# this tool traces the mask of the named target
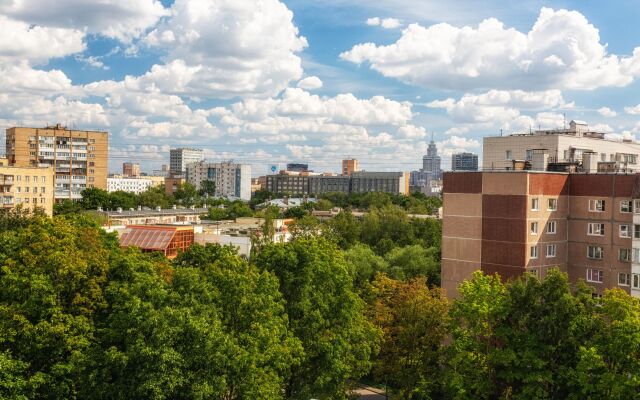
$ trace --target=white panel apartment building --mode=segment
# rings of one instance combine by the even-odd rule
[[[483,159],[482,166],[483,170],[502,170],[512,168],[514,160],[530,161],[535,164],[535,154],[545,153],[540,168],[532,168],[535,169],[546,170],[548,163],[582,163],[584,153],[595,153],[595,162],[609,164],[611,172],[633,172],[639,170],[638,157],[640,153],[640,144],[632,141],[617,141],[605,139],[605,133],[590,131],[587,124],[581,121],[571,121],[568,129],[544,130],[534,131],[530,133],[496,137],[485,137],[483,141]]]
[[[147,191],[151,187],[156,185],[153,179],[137,178],[111,177],[107,177],[107,191],[110,192],[121,191],[138,194]]]
[[[186,172],[186,166],[191,163],[196,162],[202,161],[204,158],[204,154],[202,149],[184,148],[178,148],[174,149],[170,149],[170,172],[177,174],[182,174]]]
[[[239,164],[231,162],[210,163],[202,161],[201,162],[193,163],[187,165],[187,181],[195,186],[199,190],[203,181],[212,181],[215,185],[215,196],[240,199],[247,201],[251,199],[251,166],[246,164]]]

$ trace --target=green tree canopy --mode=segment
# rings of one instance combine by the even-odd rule
[[[350,381],[360,377],[368,372],[377,347],[378,332],[364,316],[364,303],[353,291],[352,281],[340,252],[332,243],[322,238],[304,237],[288,243],[266,245],[258,255],[255,263],[262,269],[275,273],[279,279],[280,287],[286,302],[286,308],[292,330],[303,346],[305,356],[300,366],[294,369],[287,386],[287,396],[293,399],[325,398],[340,399],[345,398]]]

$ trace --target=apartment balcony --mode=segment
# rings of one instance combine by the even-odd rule
[[[12,186],[14,183],[14,177],[12,176],[7,176],[1,177],[0,175],[0,186]]]
[[[0,197],[0,206],[5,207],[12,207],[15,205],[13,197]]]

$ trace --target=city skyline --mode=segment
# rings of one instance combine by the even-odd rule
[[[0,18],[6,31],[0,43],[0,131],[13,126],[43,126],[57,123],[81,129],[110,131],[110,171],[117,171],[123,161],[138,161],[146,172],[167,164],[169,147],[199,147],[210,161],[232,160],[253,165],[254,176],[265,174],[269,165],[304,161],[313,170],[339,172],[342,158],[357,158],[365,171],[418,170],[432,132],[444,167],[450,165],[450,154],[464,151],[481,154],[481,137],[534,129],[562,127],[566,120],[579,119],[617,139],[636,137],[639,110],[637,94],[640,65],[636,21],[640,12],[630,1],[618,1],[605,5],[571,1],[486,2],[481,8],[466,0],[449,6],[430,1],[417,4],[396,0],[383,0],[372,5],[355,0],[287,1],[266,0],[258,5],[228,1],[109,1],[102,9],[88,2],[65,0],[43,8],[37,0],[0,4]],[[491,49],[476,44],[492,41]]]

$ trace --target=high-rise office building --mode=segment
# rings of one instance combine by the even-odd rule
[[[176,174],[185,174],[187,165],[191,163],[203,161],[204,157],[203,149],[185,148],[177,148],[175,149],[170,149],[170,172]]]
[[[350,175],[354,172],[360,171],[359,162],[357,159],[344,159],[346,160],[342,160],[342,175]]]
[[[450,297],[456,297],[458,284],[470,278],[475,270],[481,270],[487,274],[497,273],[504,279],[518,278],[528,272],[544,279],[549,269],[554,268],[567,272],[571,283],[582,279],[600,296],[606,288],[618,288],[636,297],[640,296],[640,175],[609,173],[562,173],[535,171],[496,171],[492,172],[452,172],[444,174],[443,206],[442,271],[442,286]]]
[[[77,200],[82,198],[81,193],[84,189],[93,187],[107,190],[108,148],[108,133],[98,131],[70,130],[59,124],[43,128],[14,127],[6,130],[6,152],[10,163],[16,166],[40,166],[49,165],[55,167],[55,199],[59,201],[65,199]]]
[[[123,176],[126,177],[139,177],[140,175],[140,165],[137,163],[136,163],[127,162],[123,163]]]
[[[478,155],[472,153],[464,152],[461,153],[457,153],[452,155],[452,163],[451,167],[452,171],[478,171]]]
[[[202,161],[195,163],[191,163],[187,165],[186,177],[188,182],[194,185],[200,191],[203,181],[209,181],[213,182],[215,191],[215,196],[240,199],[248,201],[251,197],[251,166],[246,164],[239,164],[230,162],[210,163]]]

